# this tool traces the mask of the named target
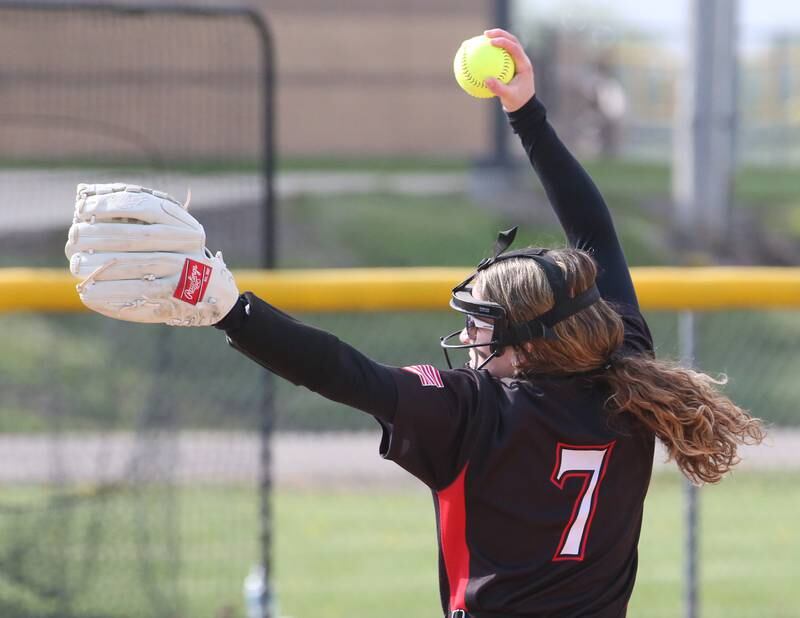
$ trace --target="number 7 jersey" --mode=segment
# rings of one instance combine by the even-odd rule
[[[637,548],[645,499],[652,468],[655,438],[624,414],[610,413],[604,405],[610,394],[600,373],[576,376],[497,380],[484,371],[461,369],[440,372],[429,366],[412,366],[393,372],[399,396],[393,423],[385,424],[381,452],[431,487],[436,511],[442,604],[445,613],[461,609],[478,618],[553,616],[624,617],[637,572]],[[637,310],[624,315],[628,353],[646,353],[651,346],[648,328]]]

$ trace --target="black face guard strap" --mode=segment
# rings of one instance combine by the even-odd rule
[[[479,263],[477,270],[481,270],[487,267],[492,263],[512,245],[519,227],[516,226],[510,229],[499,233],[492,252],[492,257],[486,258]]]
[[[597,302],[601,297],[596,285],[594,285],[573,298],[568,298],[560,303],[556,303],[552,309],[528,322],[511,326],[504,337],[498,337],[498,344],[502,346],[509,345],[519,345],[527,341],[539,338],[543,338],[554,341],[557,337],[553,329],[556,324],[562,321]]]
[[[509,326],[505,340],[507,345],[516,345],[525,341],[542,337],[552,340],[557,337],[552,329],[555,325],[591,305],[601,298],[599,291],[595,284],[583,292],[573,297],[569,297],[564,273],[555,261],[546,254],[538,253],[530,253],[519,257],[527,257],[535,260],[544,272],[554,296],[554,305],[550,310],[526,323]]]
[[[484,259],[480,261],[475,271],[466,279],[453,288],[454,293],[459,290],[465,289],[478,273],[493,264],[499,259],[506,259],[509,257],[514,257],[518,254],[525,253],[525,250],[515,251],[501,256],[514,241],[518,228],[516,226],[508,230],[499,233],[492,251],[492,256]],[[545,252],[548,250],[542,249],[533,251]]]

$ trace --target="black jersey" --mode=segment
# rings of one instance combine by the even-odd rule
[[[279,376],[375,416],[383,428],[380,451],[430,487],[434,495],[439,543],[442,604],[445,613],[463,609],[477,618],[552,616],[623,617],[634,582],[643,505],[652,467],[654,437],[624,415],[611,415],[603,405],[609,395],[601,372],[559,378],[542,376],[523,380],[495,379],[486,372],[467,369],[440,371],[431,366],[387,367],[370,359],[331,334],[300,323],[248,292],[218,327],[227,331],[229,343]],[[624,354],[652,354],[652,339],[638,306],[631,278],[608,209],[593,182],[556,136],[537,97],[509,117],[565,231],[569,244],[590,251],[599,267],[597,285],[603,297],[617,308],[625,324]]]
[[[545,377],[522,380],[492,378],[487,372],[464,369],[440,372],[425,365],[394,372],[398,398],[393,424],[385,424],[381,452],[433,489],[440,553],[440,589],[445,610],[465,609],[477,617],[548,616],[623,616],[634,585],[643,505],[652,467],[654,438],[623,415],[611,415],[604,407],[608,394],[599,376]],[[627,317],[631,340],[650,337],[640,316]]]

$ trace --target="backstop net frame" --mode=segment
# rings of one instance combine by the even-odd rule
[[[219,231],[214,238],[233,237],[226,259],[233,266],[273,268],[276,260],[274,170],[275,164],[274,57],[272,33],[265,15],[250,7],[108,2],[0,1],[0,22],[5,48],[0,65],[0,192],[6,201],[31,205],[0,221],[3,266],[56,266],[76,181],[107,182],[116,178],[177,193],[193,188],[213,197],[197,205]],[[96,573],[104,533],[100,514],[121,493],[120,479],[133,479],[127,490],[154,498],[140,501],[142,525],[137,526],[139,561],[138,577],[144,605],[130,611],[170,617],[181,612],[181,595],[174,582],[181,549],[174,533],[176,513],[170,486],[176,481],[169,473],[178,449],[174,403],[156,383],[170,375],[175,342],[167,331],[153,339],[150,361],[158,378],[145,391],[142,414],[126,420],[138,437],[123,468],[90,485],[70,480],[72,419],[61,412],[77,402],[71,393],[48,393],[40,404],[48,409],[49,475],[51,492],[5,509],[16,521],[33,520],[43,505],[64,517],[64,526],[44,515],[35,535],[57,542],[75,524],[83,537],[81,567],[76,575],[63,568],[44,569],[36,562],[59,562],[21,533],[2,561],[13,585],[40,599],[39,610],[12,603],[1,613],[21,617],[49,612],[60,616],[91,615],[78,593]],[[260,438],[259,513],[258,556],[269,579],[272,572],[271,454],[270,439],[274,422],[271,381],[260,377],[260,393],[251,393],[252,423]],[[96,335],[123,348],[130,347],[129,336],[111,326]],[[100,445],[94,468],[115,467]],[[60,371],[55,356],[41,369]],[[101,422],[100,430],[108,437],[115,426]],[[243,221],[239,229],[227,223],[231,220]],[[65,541],[62,551],[78,551]],[[98,611],[116,616],[111,606]],[[149,550],[159,555],[148,563]],[[86,417],[86,398],[79,403]],[[40,206],[52,202],[52,212]]]

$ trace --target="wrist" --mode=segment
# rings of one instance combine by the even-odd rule
[[[511,122],[517,121],[532,115],[538,114],[544,111],[544,107],[535,93],[524,103],[513,110],[505,110]]]
[[[243,324],[249,314],[249,302],[243,293],[237,299],[230,311],[221,320],[214,324],[215,328],[228,332],[232,332],[239,329]]]
[[[526,106],[536,95],[535,91],[527,98],[514,101],[511,105],[504,104],[503,107],[504,111],[508,114],[513,114],[518,112]]]
[[[536,95],[534,95],[520,108],[517,111],[506,113],[513,132],[521,136],[526,135],[530,135],[544,125],[547,116],[545,108]]]

